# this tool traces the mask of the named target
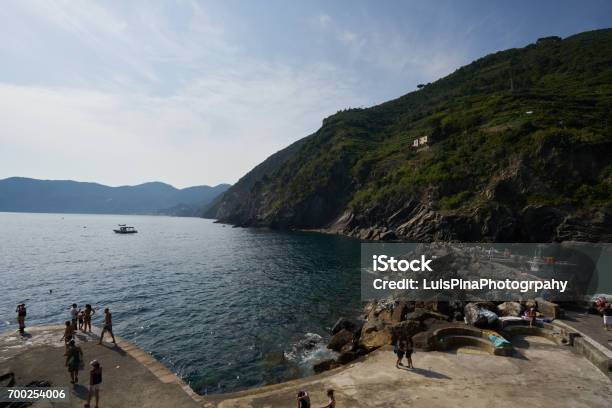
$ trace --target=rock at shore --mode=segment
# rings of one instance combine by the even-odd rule
[[[334,359],[327,359],[317,363],[313,366],[313,369],[316,374],[338,367],[340,364]]]
[[[346,329],[342,329],[333,336],[327,346],[327,348],[335,351],[339,351],[347,345],[352,345],[354,334]]]
[[[505,302],[497,305],[497,314],[501,316],[505,316],[520,317],[523,311],[523,307],[520,303],[516,302]]]
[[[392,335],[390,327],[386,327],[379,331],[374,331],[366,333],[362,333],[360,340],[360,343],[362,347],[369,351],[373,350],[392,343]]]

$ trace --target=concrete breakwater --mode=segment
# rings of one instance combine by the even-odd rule
[[[390,346],[383,346],[340,367],[315,376],[235,393],[204,396],[197,395],[179,378],[151,356],[134,345],[119,338],[117,348],[107,343],[98,347],[96,334],[80,334],[78,339],[87,360],[97,358],[104,368],[104,379],[100,407],[173,407],[240,408],[286,407],[295,405],[295,396],[299,390],[308,390],[314,406],[325,404],[325,389],[335,389],[339,407],[362,408],[376,406],[403,407],[407,405],[419,407],[450,406],[462,400],[462,405],[477,407],[506,406],[510,404],[528,404],[532,407],[549,407],[552,400],[560,408],[578,406],[607,407],[612,389],[612,382],[591,363],[568,347],[541,337],[519,335],[513,342],[515,353],[511,358],[470,350],[416,352],[414,356],[415,370],[395,369],[395,356]],[[86,372],[82,372],[80,384],[71,387],[64,363],[61,327],[29,327],[25,338],[11,332],[0,335],[0,372],[13,371],[18,386],[34,380],[47,380],[54,386],[70,386],[72,391],[69,407],[82,407],[86,392]],[[35,407],[53,407],[52,403],[40,401]]]

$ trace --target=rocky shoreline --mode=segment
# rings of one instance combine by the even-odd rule
[[[520,318],[527,309],[534,308],[539,318],[555,319],[563,314],[560,305],[539,298],[518,302],[467,302],[425,301],[385,300],[368,302],[364,307],[363,313],[355,318],[340,317],[333,326],[327,348],[340,353],[337,358],[324,360],[315,364],[313,368],[316,374],[345,365],[384,346],[393,344],[400,338],[412,337],[418,334],[450,322],[458,322],[471,326],[482,328],[497,328],[502,318]]]

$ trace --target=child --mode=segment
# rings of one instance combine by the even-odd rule
[[[84,313],[80,308],[77,315],[78,321],[78,328],[80,331],[84,331],[83,326],[84,328]]]
[[[90,407],[90,404],[92,396],[95,396],[95,407],[98,408],[99,400],[99,393],[101,389],[102,381],[102,368],[97,360],[93,360],[90,364],[92,368],[90,372],[90,379],[89,383],[90,385],[89,389],[88,400],[84,407]]]

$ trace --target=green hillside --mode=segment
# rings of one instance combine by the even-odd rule
[[[511,49],[486,56],[421,89],[375,107],[342,111],[326,119],[318,131],[268,159],[228,190],[206,215],[236,225],[287,228],[323,229],[368,239],[531,241],[566,240],[606,240],[612,238],[612,135],[610,117],[612,110],[612,28],[579,34],[562,40],[556,37],[542,39],[521,49]],[[428,135],[428,143],[420,148],[412,147],[414,139]]]

